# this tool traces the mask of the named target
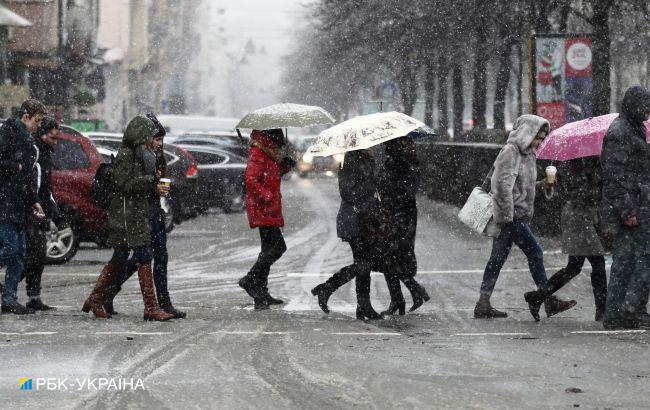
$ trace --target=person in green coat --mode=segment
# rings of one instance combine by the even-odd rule
[[[107,289],[117,281],[132,251],[138,267],[139,280],[144,303],[144,320],[166,321],[174,317],[160,309],[155,293],[152,270],[152,257],[151,238],[149,222],[150,212],[149,197],[153,191],[160,196],[166,196],[169,188],[159,183],[156,174],[156,159],[151,150],[154,138],[159,130],[152,121],[144,116],[136,116],[129,123],[124,134],[122,144],[114,161],[113,170],[114,194],[110,204],[108,215],[108,235],[107,242],[114,250],[112,258],[101,272],[94,289],[83,305],[82,310],[87,313],[91,310],[96,317],[107,318],[112,316],[103,309],[103,303],[107,295]]]

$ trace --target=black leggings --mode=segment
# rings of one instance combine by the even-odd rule
[[[369,298],[371,281],[370,274],[373,267],[373,260],[377,260],[377,253],[375,248],[373,248],[374,244],[365,243],[360,237],[349,239],[348,242],[351,248],[353,256],[353,264],[344,267],[333,275],[326,282],[334,291],[356,277],[356,291],[358,299]]]
[[[567,266],[556,273],[549,279],[545,287],[549,295],[555,293],[580,273],[584,264],[586,258],[592,266],[591,280],[596,306],[602,308],[605,304],[607,292],[606,265],[604,256],[600,255],[596,256],[574,256],[570,255]]]
[[[280,227],[259,227],[261,243],[261,251],[256,262],[250,270],[248,275],[252,277],[257,286],[267,290],[268,281],[268,277],[270,273],[270,267],[283,255],[287,248]]]

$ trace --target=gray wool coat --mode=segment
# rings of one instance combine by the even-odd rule
[[[499,154],[494,164],[494,169],[491,179],[491,191],[494,221],[498,224],[503,224],[519,220],[529,221],[533,218],[536,190],[544,188],[544,181],[537,182],[537,172],[535,152],[531,144],[542,127],[550,128],[548,121],[541,117],[535,115],[525,114],[516,119],[506,144]],[[548,200],[553,194],[553,189],[543,192]]]

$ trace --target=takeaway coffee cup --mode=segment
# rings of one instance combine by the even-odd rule
[[[556,180],[557,168],[554,166],[548,166],[546,169],[546,178],[548,183],[550,184],[554,184]]]
[[[171,184],[171,179],[167,178],[160,178],[159,180],[160,184],[164,185],[165,187],[170,188]]]

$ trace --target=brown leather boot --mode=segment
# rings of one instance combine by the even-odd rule
[[[100,274],[93,290],[84,303],[82,311],[87,313],[92,311],[95,317],[104,318],[111,318],[111,315],[104,310],[102,305],[106,296],[107,289],[114,284],[118,277],[119,271],[115,266],[110,263],[108,263],[104,268]]]
[[[554,315],[570,309],[578,303],[574,300],[566,301],[560,299],[555,296],[550,296],[544,301],[545,307],[545,311],[548,318]]]
[[[138,265],[138,274],[144,305],[144,314],[143,316],[144,320],[166,321],[171,319],[175,316],[166,312],[160,308],[156,298],[154,287],[153,276],[151,264]]]

